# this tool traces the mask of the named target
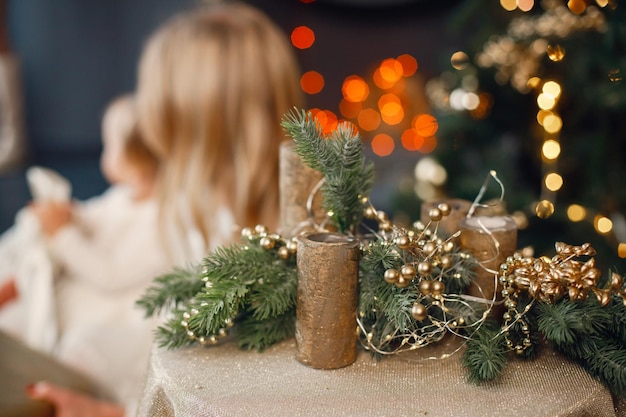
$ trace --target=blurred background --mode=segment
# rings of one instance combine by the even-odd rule
[[[373,204],[399,221],[419,220],[421,203],[436,198],[474,199],[492,169],[504,185],[506,208],[520,225],[519,246],[533,245],[537,254],[553,255],[555,241],[579,245],[587,241],[598,250],[597,263],[602,272],[626,270],[626,80],[626,5],[609,0],[245,0],[266,12],[291,39],[303,72],[301,83],[309,108],[328,131],[340,121],[355,123],[363,138],[367,155],[376,165],[376,183],[372,196]],[[99,171],[100,121],[105,106],[114,96],[133,90],[137,63],[144,40],[160,23],[179,10],[195,6],[200,0],[2,0],[8,52],[19,60],[18,82],[25,147],[16,162],[0,167],[0,233],[12,225],[16,212],[30,200],[24,169],[34,164],[53,168],[71,180],[75,198],[84,199],[101,193],[107,186]],[[484,199],[499,198],[501,190],[496,181],[489,181]],[[2,113],[2,135],[6,135],[7,114]]]

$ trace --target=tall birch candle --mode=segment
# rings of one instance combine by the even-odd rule
[[[359,244],[358,240],[337,233],[316,233],[298,236],[297,269],[298,282],[296,306],[296,334],[297,360],[311,367],[321,369],[332,369],[344,367],[353,363],[356,359],[357,338],[356,327],[357,293],[359,262]]]

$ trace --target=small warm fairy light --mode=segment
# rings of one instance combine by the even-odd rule
[[[408,129],[404,130],[401,136],[401,141],[402,145],[406,150],[411,151],[417,151],[423,146],[424,142],[424,138],[420,135],[417,132],[413,127]]]
[[[575,222],[579,222],[585,219],[587,213],[586,209],[582,206],[577,204],[572,204],[568,207],[567,212],[567,216],[570,221]]]
[[[555,99],[556,99],[560,96],[561,92],[561,88],[560,84],[554,81],[548,81],[543,85],[542,89],[542,93],[546,95]]]
[[[612,221],[608,218],[604,216],[600,215],[596,215],[594,219],[594,226],[597,232],[601,234],[606,234],[610,233],[613,227]]]
[[[538,202],[535,208],[535,212],[538,218],[544,219],[548,218],[554,214],[554,207],[553,203],[547,200],[543,200],[539,202]]]
[[[371,131],[375,130],[379,127],[381,120],[380,115],[375,109],[369,108],[365,108],[358,113],[357,120],[358,126],[362,129],[366,131]]]
[[[622,81],[622,77],[620,73],[620,69],[616,69],[618,68],[609,70],[608,75],[609,80],[614,83],[616,83]]]
[[[394,151],[395,145],[393,138],[387,134],[383,133],[379,133],[373,137],[371,144],[372,150],[375,154],[382,157],[390,155]]]
[[[618,245],[617,252],[619,257],[622,258],[626,258],[626,243],[622,242],[621,241]]]
[[[537,121],[539,125],[543,126],[544,120],[547,115],[549,115],[553,114],[551,111],[547,110],[539,110],[539,111],[537,114]]]
[[[552,172],[552,173],[547,174],[544,180],[545,185],[548,190],[553,191],[557,191],[561,188],[563,184],[563,180],[562,176],[556,173]]]
[[[554,62],[558,62],[562,61],[565,57],[565,50],[561,45],[557,44],[549,44],[546,49],[546,52],[548,56],[548,58]]]
[[[458,52],[453,53],[450,60],[451,62],[452,67],[457,70],[461,70],[466,68],[469,64],[469,58],[467,54],[465,52],[461,51],[456,51]]]
[[[478,95],[477,94],[472,92],[468,92],[463,96],[462,101],[463,107],[467,110],[471,111],[477,109],[480,103],[480,99]]]
[[[363,107],[361,102],[352,102],[345,99],[341,99],[339,106],[340,113],[345,117],[349,119],[356,118]]]
[[[426,138],[435,135],[438,129],[438,124],[437,119],[433,116],[429,114],[421,114],[416,116],[415,116],[412,122],[412,125],[416,130],[418,134]]]
[[[538,107],[542,110],[549,110],[553,109],[556,103],[556,102],[555,98],[544,93],[542,93],[538,95],[537,99],[537,103]]]
[[[310,28],[306,26],[299,26],[292,30],[291,39],[292,43],[296,48],[301,49],[306,49],[312,46],[315,41],[315,36],[314,31]]]
[[[537,88],[541,82],[541,78],[537,77],[531,77],[527,82],[527,86],[532,89],[535,88]]]
[[[542,154],[544,158],[548,160],[552,160],[556,159],[560,155],[561,149],[560,145],[557,141],[552,139],[548,139],[543,143],[542,150]]]
[[[516,10],[517,6],[517,1],[515,0],[500,0],[500,5],[507,11],[512,11]]]
[[[558,115],[554,114],[546,115],[543,121],[543,126],[545,131],[552,134],[556,133],[560,131],[562,127],[562,119]]]
[[[320,92],[324,87],[325,83],[324,78],[319,72],[315,71],[308,71],[303,73],[300,80],[300,84],[303,91],[308,94],[316,94]]]
[[[342,93],[344,98],[349,101],[354,102],[361,102],[368,98],[369,92],[369,86],[360,76],[353,75],[346,78],[343,83],[342,88]]]
[[[408,54],[403,54],[397,57],[397,61],[401,64],[402,68],[402,77],[408,77],[413,76],[416,72],[418,68],[418,64],[416,59],[412,55]]]
[[[517,6],[521,11],[526,12],[531,11],[534,6],[534,0],[517,0]]]
[[[580,15],[584,12],[587,6],[584,0],[569,0],[567,4],[567,5],[571,12],[575,14]]]

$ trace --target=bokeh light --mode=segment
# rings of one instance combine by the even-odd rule
[[[553,203],[547,200],[543,200],[539,202],[538,202],[535,208],[535,212],[538,218],[544,219],[548,218],[554,214],[554,210],[555,210]]]
[[[366,100],[369,95],[369,86],[360,76],[353,75],[346,78],[343,83],[342,88],[342,94],[345,100],[353,102],[361,102]]]
[[[583,14],[587,6],[584,0],[569,0],[567,4],[567,5],[571,12],[578,15]]]
[[[554,62],[558,62],[562,61],[565,57],[565,50],[561,45],[557,44],[549,44],[546,49],[547,54],[549,59],[553,61]]]
[[[339,109],[341,114],[346,118],[351,119],[357,118],[359,113],[363,108],[361,102],[352,102],[345,99],[342,99],[339,105]]]
[[[534,0],[517,0],[517,6],[521,11],[526,12],[531,11],[534,6]]]
[[[314,31],[310,28],[306,26],[298,26],[292,31],[291,36],[291,41],[294,46],[299,49],[306,49],[312,46],[315,41],[315,36]]]
[[[573,222],[579,222],[585,219],[587,213],[585,208],[583,206],[576,204],[572,204],[568,207],[567,211],[567,215],[569,220]]]
[[[469,58],[467,54],[465,52],[461,51],[456,51],[458,52],[453,53],[451,57],[451,64],[454,69],[459,70],[465,69],[469,64]]]
[[[541,93],[537,98],[537,104],[540,109],[544,110],[548,110],[553,109],[556,103],[556,102],[555,98],[548,95],[544,93]]]
[[[358,125],[362,130],[369,131],[374,131],[379,127],[381,120],[379,113],[375,109],[369,108],[365,108],[358,113],[357,120]]]
[[[382,157],[390,155],[394,151],[395,145],[393,138],[387,134],[383,133],[379,133],[373,137],[371,144],[372,150],[375,154]]]
[[[626,258],[626,243],[622,242],[621,241],[618,245],[617,253],[620,258]]]
[[[430,137],[435,135],[438,129],[438,124],[437,119],[433,116],[429,114],[422,114],[415,116],[412,122],[412,126],[416,129],[417,133],[425,138]]]
[[[563,183],[563,178],[558,174],[553,172],[547,174],[544,180],[545,185],[548,190],[553,191],[557,191],[562,187]]]
[[[408,77],[412,76],[417,72],[418,66],[417,60],[413,56],[409,54],[403,54],[397,57],[397,61],[401,64],[402,68],[402,77]]]
[[[542,90],[543,94],[553,98],[556,99],[560,96],[561,92],[561,85],[554,81],[548,81],[543,85]]]
[[[604,216],[600,215],[596,215],[594,219],[594,227],[598,233],[603,234],[605,234],[610,233],[613,227],[612,221],[608,218]]]
[[[434,136],[430,136],[428,137],[424,137],[424,142],[418,151],[424,154],[428,154],[433,152],[436,148],[438,143],[437,138]]]
[[[403,120],[404,116],[404,110],[401,103],[400,99],[397,95],[390,93],[381,96],[378,101],[378,105],[382,119],[386,124],[390,125],[394,125],[399,124]]]
[[[438,186],[443,185],[447,179],[447,172],[443,166],[432,157],[424,157],[415,165],[414,174],[418,182],[428,182]]]
[[[300,84],[303,91],[308,94],[316,94],[320,92],[324,87],[325,83],[324,78],[319,72],[315,71],[308,71],[303,73],[300,80]]]
[[[542,147],[542,154],[544,158],[548,160],[552,160],[556,159],[560,155],[561,149],[560,144],[556,140],[550,139],[545,141]]]
[[[336,115],[332,111],[328,110],[323,110],[316,108],[314,108],[309,110],[309,111],[317,121],[322,129],[323,134],[327,135],[333,132],[337,128],[338,124],[338,120]]]
[[[503,8],[507,11],[512,11],[516,10],[517,6],[517,0],[500,0],[500,3]]]
[[[543,123],[544,130],[549,133],[556,133],[560,131],[562,127],[562,122],[561,118],[557,115],[552,113],[545,116]]]
[[[401,136],[401,141],[402,145],[406,150],[411,151],[416,151],[420,150],[424,143],[424,138],[420,135],[417,132],[414,128],[410,128],[404,130]]]
[[[382,61],[379,67],[379,71],[380,75],[384,81],[393,85],[402,77],[403,73],[403,66],[397,59],[389,58]]]

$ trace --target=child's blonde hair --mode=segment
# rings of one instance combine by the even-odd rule
[[[139,65],[137,101],[140,124],[147,141],[161,160],[159,188],[162,206],[162,220],[173,221],[183,230],[189,223],[201,233],[206,247],[210,248],[210,228],[220,206],[230,208],[239,226],[252,226],[261,223],[273,229],[278,223],[278,144],[286,137],[280,127],[281,118],[291,107],[301,105],[302,97],[299,82],[300,71],[292,48],[285,34],[265,15],[250,6],[238,2],[204,6],[171,19],[149,39]]]
[[[102,120],[102,134],[104,143],[113,140],[120,141],[123,156],[130,164],[147,178],[155,178],[157,173],[158,165],[158,160],[156,156],[150,149],[142,138],[139,128],[134,97],[130,94],[125,94],[117,97],[109,103],[104,113]]]

